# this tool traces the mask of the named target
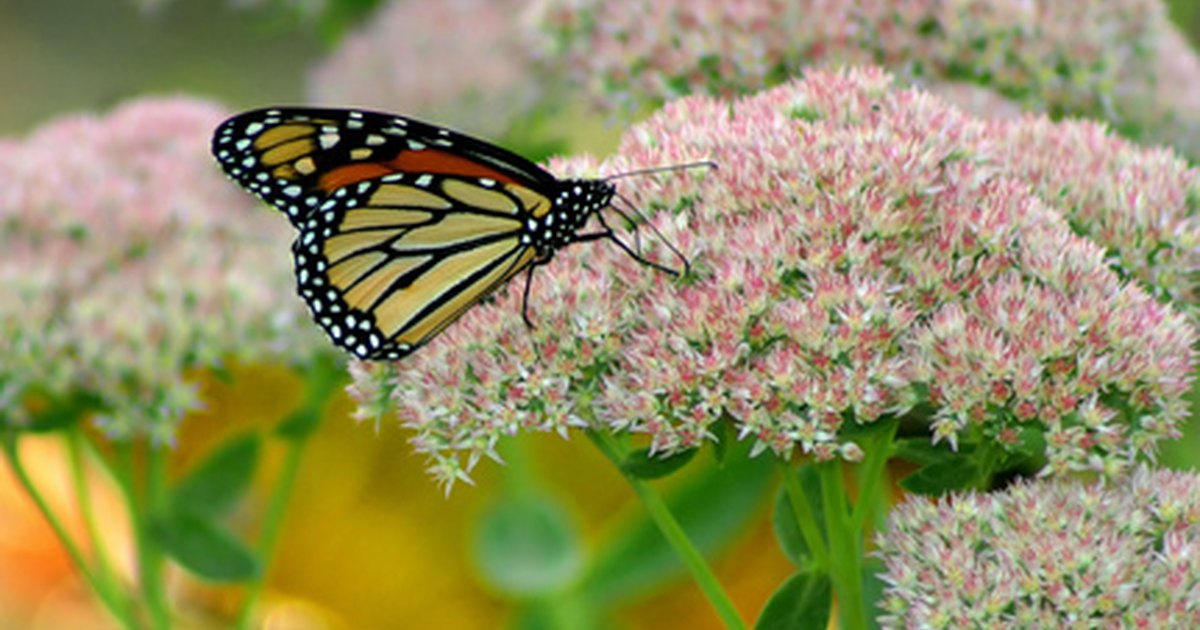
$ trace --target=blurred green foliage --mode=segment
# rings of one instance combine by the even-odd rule
[[[368,18],[379,5],[384,4],[383,0],[325,0],[318,2],[300,2],[296,0],[266,0],[265,4],[270,13],[288,19],[295,19],[301,28],[314,27],[322,40],[331,47],[337,44],[346,33],[352,30]]]
[[[1166,0],[1171,18],[1188,37],[1193,45],[1200,45],[1200,3],[1195,0]]]

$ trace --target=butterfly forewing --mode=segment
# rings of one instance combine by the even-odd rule
[[[227,120],[214,133],[213,152],[225,172],[241,186],[285,213],[299,232],[293,247],[299,291],[316,319],[335,343],[362,359],[398,359],[414,351],[520,271],[549,259],[555,250],[572,241],[589,216],[607,204],[615,189],[609,183],[597,180],[560,181],[530,161],[486,142],[405,117],[349,110],[280,108],[251,111]]]
[[[365,111],[283,108],[254,110],[226,120],[214,133],[213,152],[224,170],[241,186],[287,214],[297,226],[308,212],[336,189],[396,173],[457,175],[518,184],[538,190],[555,184],[557,179],[533,163],[504,149],[449,130],[404,117]]]

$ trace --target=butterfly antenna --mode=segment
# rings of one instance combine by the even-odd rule
[[[611,175],[603,178],[603,181],[611,181],[617,179],[633,176],[637,176],[665,172],[671,172],[695,168],[718,169],[718,165],[715,161],[709,160],[696,161],[672,165],[645,168],[628,171]]]
[[[690,272],[690,260],[668,239],[663,234],[636,205],[631,202],[628,198],[617,192],[614,197],[622,202],[647,225],[655,234],[671,251],[682,262],[684,269],[684,276]],[[613,210],[615,210],[628,220],[627,216],[613,205]],[[635,229],[635,234],[640,236],[640,232]]]

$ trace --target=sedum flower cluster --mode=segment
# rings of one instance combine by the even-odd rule
[[[28,423],[32,414],[81,395],[100,408],[103,430],[115,437],[143,434],[169,441],[180,414],[198,405],[193,387],[184,376],[191,369],[218,366],[228,358],[251,359],[264,356],[302,358],[319,346],[292,293],[294,282],[288,260],[288,222],[257,207],[251,199],[224,180],[208,154],[208,138],[226,113],[210,103],[180,98],[134,101],[105,116],[71,116],[49,123],[23,140],[0,140],[0,338],[0,405],[6,422]]]
[[[522,286],[514,282],[491,304],[474,308],[427,347],[393,366],[358,366],[355,391],[366,417],[393,406],[443,483],[465,478],[480,457],[490,456],[499,437],[524,430],[563,432],[572,427],[599,426],[645,434],[660,453],[695,447],[714,437],[714,422],[728,422],[759,451],[802,452],[819,459],[862,457],[861,447],[848,435],[853,428],[920,407],[936,441],[984,440],[1008,447],[1026,427],[1044,432],[1051,470],[1121,470],[1161,439],[1175,435],[1185,414],[1194,332],[1187,319],[1109,269],[1106,250],[1073,232],[1059,210],[1000,156],[1009,136],[919,90],[896,90],[881,71],[815,72],[806,79],[732,102],[697,96],[676,101],[628,132],[618,153],[601,165],[579,159],[551,165],[559,175],[602,174],[705,158],[718,162],[719,169],[620,180],[620,193],[651,215],[652,223],[622,237],[663,264],[680,265],[662,244],[669,241],[691,260],[691,270],[681,281],[638,263],[617,247],[601,242],[570,246],[534,275],[530,308],[538,327],[526,330],[520,317]],[[1097,183],[1084,176],[1071,183],[1085,189]],[[1092,160],[1083,150],[1062,160]]]
[[[954,495],[936,502],[915,497],[891,512],[887,532],[878,536],[878,552],[885,564],[881,625],[885,628],[1189,628],[1200,627],[1200,478],[1195,474],[1139,468],[1127,478],[1090,485],[1053,480],[1019,483],[1000,493]]]
[[[1142,148],[1117,136],[1100,123],[1085,121],[1052,122],[1042,116],[1023,119],[993,122],[989,134],[997,138],[995,158],[1016,177],[1024,178],[1041,198],[1059,208],[1076,232],[1088,237],[1106,250],[1111,265],[1121,276],[1139,281],[1145,288],[1179,306],[1194,307],[1200,303],[1195,279],[1200,268],[1200,172],[1172,151],[1164,148]]]
[[[1037,110],[1099,117],[1162,142],[1169,142],[1195,155],[1200,149],[1200,117],[1193,105],[1200,96],[1194,71],[1200,61],[1171,25],[1161,0],[914,0],[802,0],[742,0],[734,3],[721,0],[541,0],[530,7],[530,39],[539,58],[557,72],[567,72],[606,106],[658,102],[686,94],[742,94],[780,83],[812,65],[879,64],[904,79],[937,87],[951,81],[982,85]]]

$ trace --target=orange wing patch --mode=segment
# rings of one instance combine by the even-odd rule
[[[261,133],[254,141],[255,148],[260,151],[265,151],[277,145],[290,140],[294,140],[315,134],[316,129],[313,125],[305,123],[285,124],[270,128]]]
[[[440,150],[427,148],[418,150],[404,150],[388,161],[345,165],[331,170],[320,178],[319,187],[327,193],[346,186],[393,173],[425,173],[449,175],[468,178],[487,178],[503,183],[516,184],[515,180],[502,172],[469,159]]]

